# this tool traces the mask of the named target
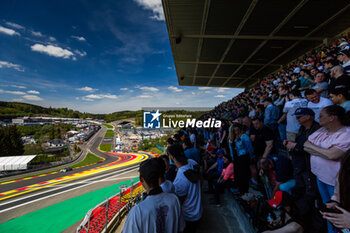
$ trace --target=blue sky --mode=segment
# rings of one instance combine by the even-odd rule
[[[147,0],[73,1],[64,0],[56,1],[10,1],[4,0],[0,9],[0,100],[31,103],[43,106],[66,107],[81,111],[95,113],[107,113],[124,110],[136,110],[145,107],[211,107],[238,94],[242,89],[207,88],[178,86],[178,84],[162,8],[160,0]]]

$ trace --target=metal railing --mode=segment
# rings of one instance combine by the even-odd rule
[[[141,200],[145,191],[140,181],[135,184],[133,184],[128,187],[127,185],[120,186],[120,192],[113,196],[100,203],[93,208],[88,211],[83,220],[77,229],[76,233],[101,232],[108,232],[117,227],[128,212],[131,208],[133,206]]]

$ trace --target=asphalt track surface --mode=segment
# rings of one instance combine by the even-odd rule
[[[115,184],[115,181],[109,179],[113,177],[117,178],[126,174],[133,174],[134,178],[138,168],[138,164],[149,157],[147,154],[143,153],[122,154],[118,153],[103,153],[97,149],[103,139],[106,130],[104,127],[87,145],[85,149],[105,159],[103,162],[88,166],[79,168],[66,173],[57,173],[25,180],[4,184],[0,184],[0,224],[9,220],[51,205],[80,195],[86,193]]]

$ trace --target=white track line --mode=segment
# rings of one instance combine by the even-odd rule
[[[73,190],[87,186],[92,184],[94,183],[90,183],[88,184],[71,189],[67,190],[57,193],[47,196],[31,201],[21,204],[5,209],[0,211],[0,213],[1,213],[14,209],[36,202],[42,200],[61,194],[72,191]],[[120,174],[117,175],[125,174],[134,170],[136,170],[139,168],[136,168],[130,171],[124,172]]]
[[[123,169],[113,172],[105,174],[103,174],[100,176],[96,177],[92,177],[88,179],[82,181],[74,182],[69,184],[68,183],[66,187],[73,186],[87,181],[104,177],[109,176],[112,174],[113,174],[125,171],[125,170],[128,170],[128,171],[126,172],[130,172],[135,170],[139,168],[137,167],[134,169],[129,170],[131,168],[127,168]],[[44,194],[45,193],[54,191],[62,188],[63,187],[58,187],[54,189],[50,189],[46,191],[33,194],[34,195],[27,196],[9,201],[8,202],[0,203],[0,206],[6,205],[11,203],[19,201],[33,197]],[[82,187],[84,186],[80,186],[77,188]],[[3,212],[1,209],[0,213]],[[91,184],[90,182],[88,185]],[[120,173],[123,174],[125,173]],[[117,175],[119,175],[118,173]],[[71,190],[73,190],[72,188]]]

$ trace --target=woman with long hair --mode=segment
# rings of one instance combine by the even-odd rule
[[[319,117],[321,128],[312,134],[304,144],[304,150],[310,153],[311,157],[310,159],[311,171],[317,178],[317,184],[323,203],[327,203],[332,197],[341,163],[340,162],[350,148],[350,127],[347,126],[348,124],[346,117],[344,108],[336,105],[331,105],[322,109]],[[336,232],[332,225],[328,222],[328,232]]]

